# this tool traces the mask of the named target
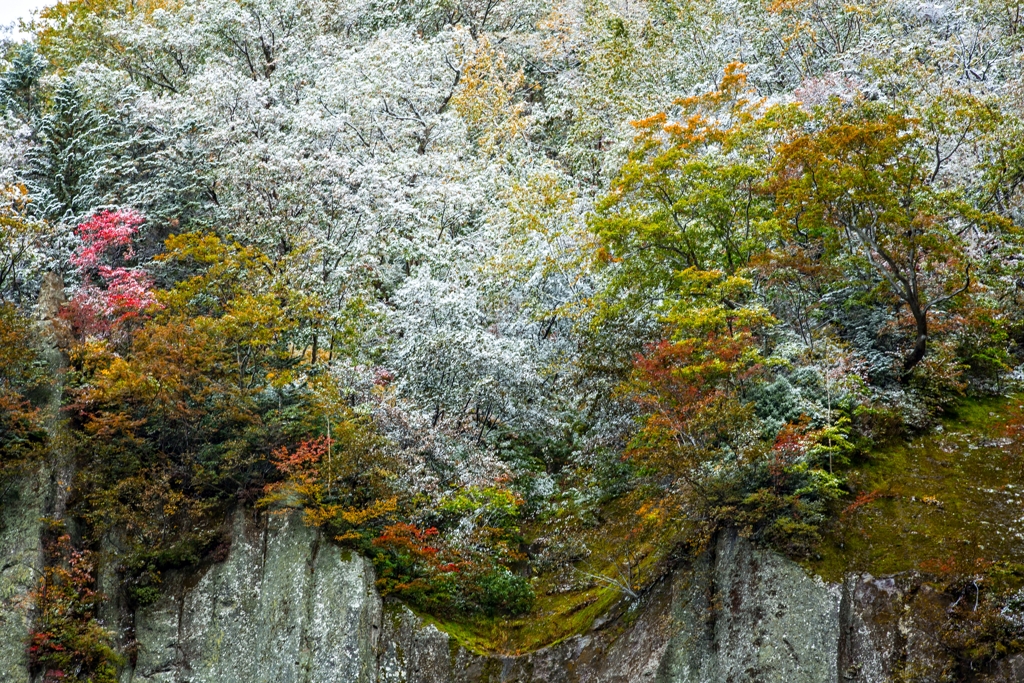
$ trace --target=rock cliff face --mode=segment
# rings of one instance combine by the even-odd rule
[[[323,544],[318,534],[304,526],[298,516],[272,516],[262,525],[245,513],[235,516],[231,548],[225,561],[211,566],[201,576],[181,575],[169,577],[162,601],[135,614],[136,662],[123,676],[124,681],[175,683],[179,681],[275,683],[321,682],[326,683],[371,683],[376,677],[375,653],[381,621],[381,601],[373,591],[372,570],[364,559],[343,553],[338,547]]]
[[[3,493],[0,508],[4,515],[0,528],[0,681],[7,683],[28,683],[29,679],[25,643],[30,627],[30,593],[42,569],[42,553],[40,519],[45,514],[44,501],[49,488],[47,478],[43,472],[37,472],[23,478]]]
[[[610,683],[819,683],[845,681],[942,680],[944,664],[931,620],[942,600],[914,575],[878,579],[865,575],[850,575],[843,584],[827,584],[781,556],[760,550],[733,534],[723,534],[713,549],[690,569],[676,572],[623,612],[591,632],[524,656],[481,656],[468,651],[400,605],[383,600],[375,593],[370,563],[328,543],[294,516],[257,517],[241,512],[233,520],[232,544],[225,560],[198,573],[169,575],[161,601],[134,614],[134,662],[123,672],[122,683]],[[976,681],[1024,681],[1024,659],[1010,659]]]
[[[702,681],[786,681],[790,683],[808,683],[838,680],[841,588],[810,577],[799,566],[780,556],[755,549],[748,542],[733,535],[724,535],[716,545],[714,556],[703,557],[689,577],[689,583],[674,600],[674,623],[678,625],[664,659],[661,680],[674,683],[688,683]]]
[[[975,680],[1024,683],[1024,656],[1004,660],[993,670],[966,679],[951,677],[936,633],[947,608],[944,599],[914,574],[880,578],[850,574],[842,584],[827,584],[780,555],[758,549],[734,534],[722,534],[710,552],[653,587],[647,594],[581,636],[523,656],[482,656],[469,651],[398,603],[382,600],[375,591],[372,567],[364,558],[343,551],[306,526],[297,515],[262,515],[240,510],[232,519],[231,544],[224,559],[196,571],[169,573],[158,602],[129,614],[113,599],[106,617],[108,626],[116,626],[129,663],[121,674],[122,683],[800,683]],[[24,646],[30,623],[28,596],[40,568],[40,518],[60,506],[59,476],[42,471],[26,478],[8,496],[0,549],[0,682],[31,683]],[[116,598],[116,587],[100,586]],[[114,575],[100,574],[108,585]]]
[[[31,606],[30,593],[36,586],[43,569],[42,535],[44,518],[59,518],[63,516],[71,475],[61,448],[60,429],[61,381],[66,360],[59,350],[65,331],[57,313],[64,300],[63,284],[55,274],[49,272],[43,279],[38,305],[38,328],[44,358],[55,381],[43,408],[48,432],[54,444],[50,467],[36,467],[7,486],[0,486],[0,571],[0,683],[28,683],[29,677],[25,644],[31,625]]]

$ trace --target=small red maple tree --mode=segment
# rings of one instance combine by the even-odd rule
[[[69,261],[78,269],[82,282],[65,309],[65,315],[78,333],[84,336],[107,337],[127,322],[141,318],[157,301],[152,289],[152,279],[140,266],[131,267],[124,265],[135,257],[134,240],[145,218],[133,210],[101,211],[75,229],[81,244]]]

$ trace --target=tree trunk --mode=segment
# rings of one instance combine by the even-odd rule
[[[927,311],[921,310],[920,306],[912,305],[910,307],[915,319],[916,327],[916,338],[914,348],[904,361],[904,369],[902,380],[904,383],[909,380],[912,370],[924,358],[927,348]]]

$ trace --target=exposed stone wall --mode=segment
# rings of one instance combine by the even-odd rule
[[[49,477],[40,469],[18,479],[0,498],[0,512],[4,516],[0,522],[0,681],[7,683],[29,683],[26,643],[30,629],[30,591],[35,587],[42,570],[42,555],[40,520],[45,515],[45,504],[49,488]]]
[[[750,543],[734,534],[724,534],[716,545],[713,556],[702,558],[678,590],[674,612],[677,628],[665,659],[660,681],[667,683],[699,683],[705,681],[776,681],[788,683],[819,683],[838,680],[841,588],[810,576],[799,566],[776,554],[756,549]]]
[[[29,683],[26,643],[30,633],[32,612],[30,593],[37,585],[43,569],[42,539],[44,518],[62,518],[67,500],[72,474],[67,455],[60,450],[63,443],[60,432],[63,427],[60,414],[63,376],[67,362],[60,350],[66,334],[64,323],[59,319],[58,312],[64,300],[63,283],[55,273],[47,273],[42,283],[36,311],[39,346],[54,380],[43,411],[51,451],[45,462],[29,463],[26,472],[5,487],[0,486],[0,683]]]
[[[914,574],[881,579],[853,574],[842,584],[827,584],[779,555],[758,549],[734,534],[726,534],[688,570],[677,572],[585,634],[524,656],[480,656],[458,646],[450,637],[397,603],[381,600],[374,590],[372,567],[365,559],[342,551],[302,524],[298,515],[259,516],[242,510],[235,515],[226,559],[198,571],[168,574],[161,600],[123,619],[133,660],[123,673],[122,683],[791,683],[886,682],[895,680],[940,681],[945,661],[936,641],[937,625],[945,610],[943,599]],[[23,660],[23,639],[0,633],[0,680],[29,683]],[[1024,657],[1006,660],[977,681],[1024,682]],[[26,563],[34,562],[31,530],[18,535]]]
[[[366,561],[323,542],[318,533],[304,526],[298,516],[271,516],[263,525],[244,512],[235,515],[232,545],[225,561],[211,566],[200,576],[170,575],[164,596],[157,604],[139,610],[135,616],[136,661],[122,678],[127,683],[243,683],[371,683],[376,677],[375,655],[381,619],[381,601],[372,588],[372,570]]]
[[[197,683],[243,682],[312,683],[343,681],[389,683],[827,683],[842,681],[885,683],[906,674],[919,681],[940,681],[944,664],[936,639],[936,616],[945,613],[941,598],[914,574],[879,580],[867,575],[852,575],[842,584],[828,584],[777,554],[759,549],[734,534],[723,534],[712,550],[686,571],[679,571],[591,632],[524,656],[479,656],[460,647],[446,634],[397,603],[382,602],[372,588],[372,567],[362,558],[345,555],[292,517],[272,517],[264,525],[241,513],[235,519],[233,544],[225,562],[211,567],[200,577],[175,577],[165,600],[136,614],[138,661],[124,682]],[[989,677],[976,680],[1024,681],[1024,659],[1007,660]]]

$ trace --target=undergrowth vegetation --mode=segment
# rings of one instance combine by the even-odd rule
[[[47,366],[38,350],[38,341],[34,336],[30,321],[10,303],[2,303],[0,307],[0,499],[5,498],[14,478],[23,473],[25,465],[45,454],[47,434],[44,428],[42,406],[47,400],[51,382]]]
[[[95,589],[95,559],[90,551],[74,549],[70,536],[56,523],[47,542],[47,565],[33,596],[36,613],[36,625],[28,646],[30,665],[44,683],[53,683],[70,680],[86,683],[112,683],[117,681],[118,667],[124,662],[113,648],[113,634],[101,625],[97,614],[105,597]]]

